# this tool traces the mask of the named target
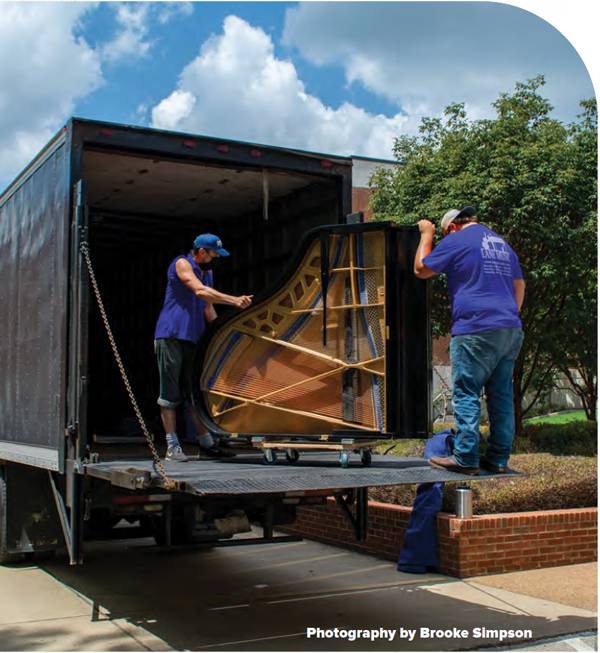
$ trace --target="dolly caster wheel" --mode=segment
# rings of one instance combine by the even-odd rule
[[[349,461],[350,455],[349,451],[342,451],[340,454],[340,463],[342,468],[347,468],[349,465]]]
[[[277,455],[275,451],[271,449],[267,449],[264,454],[263,459],[264,464],[269,465],[273,465],[277,464]]]
[[[370,449],[366,448],[361,450],[360,454],[362,463],[364,466],[368,466],[371,464],[372,460],[372,453]]]
[[[300,456],[299,452],[295,449],[287,449],[285,455],[286,455],[286,459],[288,463],[293,464],[297,463],[300,457]]]

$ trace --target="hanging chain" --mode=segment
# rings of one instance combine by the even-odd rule
[[[113,350],[120,372],[128,393],[133,407],[152,454],[154,461],[154,467],[162,478],[164,482],[165,489],[172,490],[178,490],[178,484],[167,476],[166,472],[156,449],[151,435],[149,432],[135,398],[130,384],[113,335],[103,303],[92,265],[87,243],[82,241],[80,246],[82,255],[84,256],[96,298],[111,346]]]

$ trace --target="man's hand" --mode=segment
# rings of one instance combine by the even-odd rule
[[[435,226],[430,220],[423,219],[418,222],[418,225],[421,235],[429,235],[433,236],[435,233]]]
[[[415,256],[414,265],[414,273],[418,278],[425,279],[432,276],[436,273],[423,263],[423,259],[430,253],[432,249],[433,237],[435,233],[435,225],[428,220],[424,219],[418,222],[418,226],[420,231],[420,242]]]
[[[241,296],[235,297],[235,305],[237,308],[244,309],[248,307],[252,304],[252,301],[253,295],[251,296]]]

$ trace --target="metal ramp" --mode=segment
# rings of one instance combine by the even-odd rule
[[[191,460],[186,463],[164,463],[169,478],[178,483],[180,491],[202,496],[290,493],[327,490],[333,491],[351,488],[362,488],[405,484],[476,481],[499,477],[520,476],[517,472],[510,471],[506,474],[494,474],[481,470],[480,476],[469,476],[437,469],[429,466],[426,460],[392,456],[374,455],[370,467],[364,467],[359,458],[351,460],[347,468],[340,468],[338,455],[327,453],[311,453],[305,455],[295,464],[264,465],[262,456],[255,454],[241,455],[229,460]],[[154,470],[152,459],[148,458],[115,459],[83,465],[85,474],[108,481],[112,484],[130,489],[157,488],[164,487],[163,478]]]

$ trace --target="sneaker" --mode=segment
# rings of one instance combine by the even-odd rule
[[[508,470],[507,466],[497,465],[494,464],[489,461],[482,455],[479,462],[480,467],[486,470],[496,474],[506,474]]]
[[[479,468],[476,466],[461,466],[454,460],[452,456],[447,457],[432,457],[428,459],[429,465],[439,469],[467,475],[479,475]]]
[[[169,447],[165,456],[165,460],[169,462],[186,462],[190,459],[183,453],[180,444],[176,444]]]
[[[236,454],[215,444],[210,447],[200,447],[198,459],[217,459],[230,458],[235,457]]]

